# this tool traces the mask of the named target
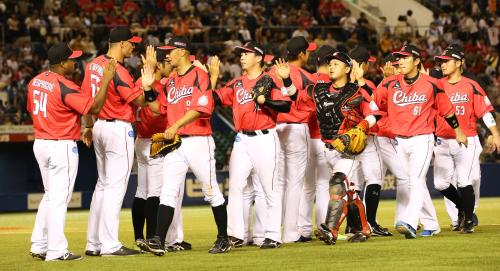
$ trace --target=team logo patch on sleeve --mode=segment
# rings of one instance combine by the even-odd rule
[[[370,100],[369,107],[372,111],[378,111],[379,109],[376,103],[372,100],[371,102]]]
[[[199,104],[197,105],[206,106],[208,103],[208,97],[205,95],[199,97],[197,103]]]

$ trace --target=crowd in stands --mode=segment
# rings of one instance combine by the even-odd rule
[[[465,47],[467,69],[475,73],[485,82],[487,92],[498,111],[500,104],[500,78],[499,74],[500,56],[500,19],[495,5],[482,5],[476,1],[440,1],[442,5],[434,5],[434,19],[430,22],[418,22],[410,10],[400,16],[396,25],[388,25],[379,34],[363,13],[356,17],[338,0],[289,1],[267,0],[242,1],[172,0],[57,0],[34,1],[21,0],[0,0],[0,21],[2,29],[2,46],[0,50],[0,124],[30,124],[30,119],[25,109],[26,101],[26,85],[32,77],[47,67],[46,51],[54,42],[67,41],[74,50],[84,50],[88,59],[107,50],[107,36],[110,28],[117,25],[127,25],[137,34],[142,36],[147,44],[159,45],[173,35],[184,35],[190,37],[196,47],[195,57],[204,63],[211,54],[218,54],[222,61],[223,82],[241,73],[238,60],[232,51],[233,47],[250,40],[256,40],[264,44],[271,53],[277,56],[283,55],[287,39],[300,35],[320,45],[329,44],[340,50],[348,50],[358,45],[365,46],[380,60],[387,54],[400,48],[404,42],[410,42],[419,46],[424,56],[424,63],[427,68],[434,67],[433,56],[439,55],[448,44],[459,43]],[[370,67],[368,77],[377,82],[382,79],[380,61]],[[126,60],[126,65],[137,75],[141,57],[136,56]],[[430,23],[426,31],[419,31],[417,25]],[[74,77],[77,82],[82,76],[81,72]]]

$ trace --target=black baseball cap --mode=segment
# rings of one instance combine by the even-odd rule
[[[162,62],[166,59],[167,53],[166,51],[159,48],[161,46],[159,46],[155,48],[156,54],[156,58],[158,62]]]
[[[330,55],[327,59],[332,60],[332,59],[336,59],[341,61],[348,65],[348,66],[352,68],[353,64],[352,58],[347,54],[343,52],[338,51]]]
[[[459,61],[463,60],[464,56],[464,54],[462,50],[461,51],[459,47],[447,47],[440,56],[435,56],[435,60],[457,60]]]
[[[240,54],[245,51],[246,52],[250,52],[263,56],[264,58],[263,57],[264,62],[269,62],[273,60],[275,56],[269,55],[267,55],[266,52],[265,47],[261,44],[257,42],[253,41],[249,41],[242,46],[236,46],[235,49],[236,54]]]
[[[376,58],[370,55],[369,51],[364,47],[360,46],[357,46],[349,52],[350,57],[355,60],[359,63],[370,62],[376,62]]]
[[[317,44],[313,42],[309,43],[303,36],[298,36],[290,39],[287,44],[287,55],[289,56],[293,56],[297,55],[301,52],[307,51],[311,52],[317,49]]]
[[[412,56],[416,58],[420,58],[420,49],[414,45],[410,44],[405,44],[399,51],[393,53],[396,57],[400,57],[402,56],[404,57],[408,56]]]
[[[60,64],[60,63],[69,59],[76,59],[82,56],[83,52],[81,51],[74,51],[65,43],[58,43],[54,45],[48,50],[48,56],[49,64],[52,65]]]
[[[190,43],[189,41],[186,37],[182,36],[174,36],[176,37],[172,37],[165,46],[163,46],[157,47],[161,50],[172,50],[177,48],[182,49],[186,49],[184,50],[190,51]]]
[[[336,52],[336,50],[332,47],[328,45],[324,45],[315,51],[314,52],[314,60],[316,64],[317,65],[328,64],[326,61],[328,60],[328,56],[329,56]]]
[[[138,43],[142,42],[142,38],[133,35],[129,28],[124,26],[118,26],[110,30],[109,43],[114,43],[124,41],[128,41],[132,43]]]
[[[387,54],[387,55],[384,59],[384,63],[391,62],[392,66],[399,65],[397,58],[392,54]]]

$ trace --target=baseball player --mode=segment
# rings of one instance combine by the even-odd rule
[[[216,102],[226,106],[232,106],[235,128],[238,133],[234,143],[229,164],[230,184],[229,188],[228,219],[228,229],[232,244],[242,243],[245,235],[244,215],[241,211],[244,203],[243,192],[251,173],[257,176],[252,179],[261,186],[266,201],[265,224],[265,238],[259,248],[268,249],[281,247],[282,186],[278,179],[278,160],[280,148],[280,140],[276,131],[276,121],[279,113],[285,113],[290,111],[291,103],[276,86],[283,84],[262,70],[265,57],[265,49],[261,44],[254,42],[249,42],[242,46],[236,47],[235,52],[240,55],[240,60],[244,75],[234,79],[224,87],[215,91],[214,96]],[[254,91],[255,85],[267,79],[271,86],[266,95],[257,95]],[[211,64],[211,77],[214,82],[218,76],[218,69],[217,58]],[[284,69],[284,71],[276,71],[276,73],[283,72],[283,77],[290,78],[289,70]]]
[[[348,132],[366,133],[376,122],[379,117],[378,108],[364,88],[363,71],[358,65],[353,65],[353,61],[346,53],[336,52],[329,56],[329,76],[332,83],[317,83],[308,87],[304,97],[297,99],[309,99],[314,101],[322,140],[325,144],[326,159],[333,173],[329,181],[329,191],[330,197],[325,221],[317,231],[318,238],[322,240],[329,245],[336,243],[339,229],[345,216],[350,212],[353,217],[353,226],[356,232],[349,240],[353,242],[363,242],[370,236],[371,231],[366,219],[363,204],[355,190],[353,176],[356,172],[359,165],[359,157],[344,150],[349,144],[345,145],[342,136],[349,136]],[[361,152],[362,148],[356,151]]]
[[[278,114],[277,124],[277,132],[280,138],[281,147],[280,158],[280,182],[284,184],[283,207],[283,242],[287,243],[305,240],[299,234],[298,224],[300,197],[302,192],[304,179],[308,160],[310,141],[309,129],[307,124],[310,116],[314,108],[312,101],[293,101],[290,112]],[[289,40],[287,44],[287,59],[289,63],[290,71],[290,76],[293,86],[297,91],[296,93],[305,91],[305,87],[313,82],[311,75],[302,68],[307,62],[310,52],[314,51],[317,47],[315,43],[308,43],[304,37],[298,36]]]
[[[81,90],[89,95],[95,96],[99,91],[102,79],[103,68],[111,59],[115,59],[118,63],[115,75],[111,83],[109,92],[105,103],[100,113],[96,115],[97,119],[94,126],[91,115],[85,116],[87,129],[83,132],[86,140],[93,141],[96,155],[98,175],[99,175],[91,203],[88,224],[86,255],[93,256],[125,256],[138,254],[141,252],[124,247],[118,238],[119,222],[119,215],[129,178],[134,156],[134,132],[131,125],[135,120],[135,115],[132,105],[143,106],[147,103],[142,89],[136,89],[131,75],[121,64],[125,58],[131,56],[136,43],[141,42],[141,38],[133,36],[128,28],[119,26],[111,30],[109,40],[109,48],[106,54],[97,57],[87,64]]]
[[[433,119],[436,114],[444,116],[451,127],[455,130],[457,143],[467,144],[467,140],[460,127],[449,100],[438,81],[420,72],[420,51],[415,45],[405,44],[400,51],[393,54],[399,58],[399,67],[401,74],[390,77],[384,80],[381,86],[384,90],[376,92],[376,95],[382,95],[378,99],[387,109],[388,118],[390,130],[396,135],[395,141],[398,158],[402,163],[409,179],[409,196],[405,212],[401,220],[396,223],[396,228],[399,233],[404,234],[406,238],[416,238],[416,230],[420,219],[425,229],[419,235],[426,237],[436,235],[440,230],[435,211],[425,181],[433,150],[434,140],[433,133],[435,129]]]
[[[377,223],[376,216],[380,198],[380,193],[384,180],[382,158],[380,154],[378,143],[376,136],[378,129],[377,123],[370,131],[365,149],[360,155],[360,166],[364,179],[359,179],[358,190],[364,190],[364,195],[363,199],[365,204],[367,220],[371,227],[373,235],[380,236],[392,236],[388,229],[381,226]],[[349,55],[352,57],[354,61],[360,65],[365,72],[367,72],[370,62],[375,62],[375,58],[371,56],[366,48],[359,46],[350,51]],[[366,85],[365,89],[371,97],[376,87],[372,81],[365,79]],[[350,217],[347,217],[347,223],[349,224]]]
[[[147,250],[147,246],[143,235],[144,223],[146,221],[146,238],[152,238],[156,231],[157,219],[157,212],[160,200],[159,198],[163,181],[162,177],[163,157],[150,158],[150,150],[151,138],[153,134],[163,132],[168,123],[165,115],[155,115],[148,106],[136,108],[136,120],[135,125],[137,133],[137,138],[135,142],[135,148],[138,165],[138,184],[132,208],[132,217],[134,229],[134,233],[136,245],[143,250]],[[154,66],[155,70],[155,80],[152,87],[157,93],[162,92],[164,80],[161,78],[168,77],[172,69],[170,65],[166,60],[166,51],[157,49],[156,52],[152,46],[148,46],[146,50],[146,56],[142,61],[148,65]],[[182,219],[180,209],[177,208],[172,225],[166,240],[168,245],[167,249],[171,251],[182,250],[191,250],[191,245],[183,240]],[[138,88],[142,85],[142,81],[140,77],[134,85]],[[184,191],[182,186],[179,201],[179,206],[182,202]]]
[[[108,86],[115,72],[116,62],[112,61],[103,70],[102,87],[101,92],[93,98],[82,93],[79,86],[64,77],[71,76],[75,69],[75,60],[82,55],[82,51],[72,51],[66,43],[59,43],[54,45],[48,50],[49,70],[41,73],[33,78],[28,85],[27,110],[31,113],[35,134],[33,150],[40,169],[45,192],[39,206],[31,239],[30,255],[47,261],[60,260],[80,260],[81,256],[69,252],[64,230],[67,207],[71,197],[77,173],[79,157],[76,141],[80,139],[80,116],[89,113],[98,114],[102,108],[106,98]]]
[[[456,143],[453,131],[445,123],[444,118],[436,117],[436,146],[434,150],[435,157],[434,174],[434,183],[437,190],[456,205],[459,214],[458,225],[463,233],[474,233],[473,215],[475,198],[474,194],[473,183],[479,182],[480,176],[474,169],[474,165],[479,165],[479,156],[482,151],[476,129],[476,119],[481,118],[492,134],[496,144],[500,144],[500,139],[494,116],[494,109],[484,91],[475,81],[461,76],[461,69],[464,52],[456,47],[448,48],[439,56],[434,58],[439,62],[445,78],[441,79],[445,91],[454,107],[457,118],[467,137],[468,148],[463,148]],[[454,185],[455,177],[459,193]]]
[[[224,197],[220,191],[216,178],[214,152],[215,146],[211,133],[210,117],[213,110],[213,98],[208,74],[200,68],[194,66],[190,60],[190,42],[184,37],[178,36],[170,39],[167,45],[159,48],[168,51],[167,60],[176,71],[166,81],[165,87],[159,97],[158,101],[150,104],[154,112],[162,112],[167,114],[168,127],[164,134],[166,140],[172,140],[177,133],[182,137],[182,145],[177,149],[164,157],[163,178],[164,182],[160,197],[160,205],[158,211],[158,222],[155,235],[152,239],[147,240],[148,249],[156,255],[161,257],[165,252],[165,237],[174,217],[174,213],[178,204],[179,192],[184,185],[186,173],[190,167],[202,186],[206,201],[210,202],[218,230],[217,240],[209,251],[211,253],[225,253],[231,249],[227,234],[227,215]],[[143,75],[143,87],[148,91],[155,78],[146,83]]]
[[[321,136],[317,117],[315,113],[312,113],[308,122],[310,137],[309,159],[307,167],[303,190],[300,200],[298,225],[301,236],[298,241],[310,241],[312,236],[312,212],[314,201],[316,201],[316,224],[318,228],[325,220],[329,197],[329,182],[330,174],[327,162],[325,158],[324,144],[321,140]],[[329,73],[329,56],[335,52],[334,48],[327,45],[323,45],[313,53],[317,68],[315,73],[312,75],[314,83],[326,83],[330,82]]]

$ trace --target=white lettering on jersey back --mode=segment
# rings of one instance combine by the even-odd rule
[[[101,76],[103,76],[103,67],[100,66],[100,65],[93,63],[91,63],[89,67],[89,70],[92,71],[96,72]]]
[[[414,92],[409,95],[400,90],[396,90],[394,94],[393,99],[394,104],[402,107],[407,105],[416,104],[420,104],[427,103],[428,101],[425,94],[419,95],[415,92]]]
[[[54,84],[51,83],[43,80],[37,79],[35,78],[33,81],[32,85],[35,87],[39,87],[49,91],[52,92],[53,90]]]
[[[182,98],[192,96],[193,90],[193,86],[191,86],[188,88],[187,89],[185,85],[178,89],[174,87],[171,87],[168,91],[167,97],[168,103],[173,104],[175,104],[181,100]]]
[[[449,98],[452,104],[463,103],[468,102],[469,100],[467,94],[462,95],[461,96],[459,92],[457,92],[449,96]]]

